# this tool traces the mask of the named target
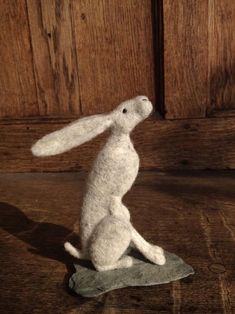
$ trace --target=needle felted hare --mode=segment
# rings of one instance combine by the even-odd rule
[[[127,208],[122,202],[123,197],[131,187],[137,176],[139,167],[139,158],[134,148],[129,135],[135,126],[149,116],[152,110],[152,105],[146,96],[139,96],[122,103],[110,113],[90,116],[80,119],[72,123],[60,130],[45,136],[33,145],[32,150],[33,154],[37,156],[49,156],[59,154],[69,150],[90,140],[107,129],[111,127],[111,134],[106,144],[98,155],[88,179],[87,186],[87,192],[84,198],[81,213],[80,228],[82,247],[81,251],[77,249],[68,242],[65,243],[65,249],[72,255],[77,258],[86,259],[90,259],[97,270],[102,271],[120,268],[127,268],[133,266],[133,261],[132,257],[125,254],[130,245],[140,251],[147,259],[156,264],[161,265],[165,264],[165,258],[163,249],[147,242],[135,229],[130,221],[130,214]]]

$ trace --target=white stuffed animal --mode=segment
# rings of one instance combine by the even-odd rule
[[[165,258],[163,249],[159,247],[146,242],[142,236],[136,231],[130,221],[130,214],[127,208],[122,202],[123,197],[131,187],[136,178],[139,168],[139,158],[137,153],[134,148],[130,138],[130,133],[136,125],[148,117],[152,110],[152,105],[146,96],[139,96],[122,103],[115,109],[111,112],[107,114],[100,114],[86,117],[72,123],[62,129],[45,136],[34,144],[32,148],[32,153],[36,156],[49,156],[59,154],[67,151],[90,140],[110,127],[111,133],[106,144],[98,155],[88,179],[87,188],[87,192],[84,198],[81,213],[80,226],[82,250],[78,250],[68,242],[65,243],[65,249],[76,258],[87,259],[91,260],[97,271],[103,271],[121,268],[127,268],[133,266],[133,257],[126,255],[127,250],[130,246],[135,248],[141,252],[147,259],[156,264],[161,265],[165,264]]]

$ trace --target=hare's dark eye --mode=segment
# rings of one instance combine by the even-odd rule
[[[127,113],[127,109],[125,107],[122,111],[123,113]]]

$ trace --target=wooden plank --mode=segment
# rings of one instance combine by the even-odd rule
[[[227,109],[223,110],[225,109],[215,110],[214,109],[209,113],[210,115],[210,117],[234,117],[235,115],[235,109]]]
[[[208,95],[208,27],[208,1],[200,0],[184,0],[180,1],[164,0],[163,5],[164,35],[164,58],[165,98],[165,104],[166,118],[171,119],[177,119],[205,117],[209,100]]]
[[[36,83],[37,93],[40,115],[67,115],[80,113],[80,106],[78,73],[76,56],[75,51],[75,40],[71,17],[71,1],[65,1],[27,0],[28,15],[30,27]]]
[[[235,44],[234,32],[235,26],[235,2],[227,0],[223,1],[215,0],[210,0],[209,5],[209,62],[210,94],[211,102],[208,112],[222,110],[224,114],[229,109],[235,109],[235,60],[234,62]],[[231,114],[230,110],[227,114]]]
[[[5,271],[1,273],[1,313],[98,313],[132,314],[169,313],[233,313],[235,309],[234,252],[234,218],[233,211],[235,203],[234,195],[235,183],[233,172],[181,172],[163,173],[149,171],[140,173],[135,184],[125,197],[124,201],[130,210],[133,223],[139,232],[149,241],[177,254],[195,268],[195,275],[173,283],[149,287],[132,287],[116,290],[95,298],[88,299],[72,295],[67,289],[69,275],[73,272],[72,265],[74,261],[63,250],[62,244],[73,231],[73,225],[79,215],[84,177],[84,173],[36,174],[0,174],[1,243],[0,266]],[[77,242],[73,243],[78,246],[79,236],[75,234]],[[40,286],[40,294],[37,293]]]
[[[142,169],[235,169],[235,124],[233,118],[213,118],[208,119],[191,119],[170,121],[154,120],[149,119],[136,128],[133,133],[133,139],[137,150],[140,156]],[[109,133],[107,132],[96,139],[64,154],[52,157],[42,158],[37,158],[32,156],[30,150],[31,145],[38,139],[44,135],[54,130],[62,128],[69,121],[65,119],[58,120],[48,119],[46,121],[35,119],[29,120],[1,121],[0,136],[1,141],[0,150],[0,168],[1,172],[48,171],[71,171],[90,168],[93,160],[104,143]]]
[[[235,41],[233,36],[235,25],[235,3],[228,0],[222,2],[218,0],[201,1],[172,1],[168,0],[163,2],[164,30],[164,50],[165,102],[166,118],[175,119],[203,117],[210,115],[215,115],[222,110],[224,115],[227,109],[229,117],[234,107],[235,96],[234,71],[235,67],[233,57],[235,49]]]
[[[221,216],[222,212],[221,208],[215,210],[211,210],[209,208],[206,211],[201,209],[201,223],[205,235],[206,245],[207,245],[210,259],[211,260],[210,271],[218,275],[220,286],[219,287],[221,291],[221,297],[224,310],[224,313],[233,313],[234,308],[233,304],[233,297],[235,290],[234,284],[232,284],[230,279],[233,275],[233,270],[234,260],[235,254],[227,253],[228,247],[227,249],[222,245],[218,245],[218,242],[222,235],[223,242],[233,250],[232,248],[234,244],[234,236],[231,236],[230,232],[229,232],[224,220]]]
[[[164,173],[148,172],[140,174],[136,184],[126,197],[126,202],[131,210],[133,223],[150,242],[159,244],[170,251],[174,252],[185,259],[189,264],[193,265],[196,272],[194,276],[187,278],[172,285],[173,310],[168,312],[175,313],[233,313],[235,304],[232,297],[235,289],[233,260],[234,256],[233,247],[235,238],[229,235],[227,228],[223,222],[218,216],[226,208],[225,216],[228,224],[234,232],[232,210],[234,206],[234,174],[230,172],[221,173],[211,172],[189,172],[183,173],[178,171],[173,173]],[[208,235],[205,231],[201,218],[202,214],[209,215],[215,219],[206,222],[214,232],[210,234],[212,246],[208,246]],[[222,258],[226,269],[225,273],[220,273],[220,265],[210,255],[211,249]],[[142,202],[136,199],[136,195],[144,195]],[[151,204],[146,204],[145,198],[151,199]],[[225,308],[231,310],[226,312]]]
[[[152,32],[152,12],[151,1],[141,0],[123,0],[119,1],[113,0],[100,0],[97,6],[92,0],[72,1],[73,25],[76,36],[76,49],[79,71],[80,88],[82,108],[84,114],[90,114],[96,112],[103,112],[112,108],[117,103],[125,99],[131,98],[136,95],[147,95],[154,103],[155,99],[154,64],[153,37]]]
[[[27,12],[25,2],[20,0],[12,1],[2,0],[0,4],[1,17],[0,20],[0,69],[0,117],[24,117],[39,113],[38,112],[38,108],[35,87],[35,83],[32,60],[32,53],[30,45],[29,29],[27,17]]]

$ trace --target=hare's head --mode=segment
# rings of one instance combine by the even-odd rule
[[[121,103],[114,111],[110,114],[113,120],[113,129],[116,130],[120,131],[124,133],[129,133],[136,125],[149,116],[152,111],[153,108],[151,103],[147,97],[145,96],[139,96]]]
[[[122,103],[115,109],[111,112],[107,114],[102,114],[94,115],[79,119],[60,130],[51,133],[38,140],[32,147],[32,153],[36,156],[47,156],[56,155],[65,152],[90,140],[112,126],[113,131],[119,133],[130,133],[131,131],[136,125],[149,116],[152,110],[152,105],[146,96],[139,96]]]

